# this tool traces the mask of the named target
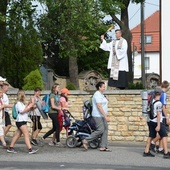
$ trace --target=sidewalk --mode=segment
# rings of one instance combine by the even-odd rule
[[[43,147],[39,147],[39,151],[35,154],[31,155],[28,154],[23,139],[19,140],[15,147],[19,152],[16,154],[7,153],[5,149],[0,149],[0,165],[3,165],[5,167],[16,164],[16,166],[23,163],[26,169],[27,162],[31,169],[36,169],[35,166],[39,169],[68,169],[72,167],[74,169],[117,169],[131,169],[155,169],[153,170],[160,169],[170,169],[170,160],[163,159],[163,156],[157,153],[155,158],[144,157],[142,156],[144,149],[145,143],[137,143],[113,142],[109,144],[109,148],[113,152],[102,152],[97,149],[89,149],[88,151],[84,151],[83,147],[73,148],[61,147],[53,146],[49,146],[48,143],[50,140],[49,138],[45,140],[45,144]],[[61,142],[65,145],[65,140]],[[48,168],[46,167],[48,164]]]

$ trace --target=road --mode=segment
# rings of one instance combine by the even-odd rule
[[[7,153],[5,149],[0,149],[0,169],[14,170],[21,169],[25,170],[34,169],[34,170],[39,169],[67,169],[71,170],[76,169],[83,170],[87,169],[92,170],[92,169],[97,170],[145,170],[153,170],[151,169],[158,170],[170,170],[170,160],[163,159],[163,155],[156,154],[156,157],[152,158],[143,157],[142,155],[144,148],[145,143],[127,143],[123,142],[117,143],[110,143],[109,145],[112,152],[102,152],[97,149],[90,149],[86,152],[82,147],[76,148],[72,148],[52,146],[47,146],[50,139],[46,139],[45,147],[39,147],[39,152],[35,154],[29,155],[22,139],[16,145],[15,149],[19,152],[16,154]]]

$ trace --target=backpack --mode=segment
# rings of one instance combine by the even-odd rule
[[[154,95],[154,91],[150,91],[152,92],[148,93],[148,102],[147,113],[149,117],[151,120],[157,117],[158,116],[154,116],[154,104],[160,100],[155,100],[153,103]]]
[[[35,101],[35,103],[37,107],[40,112],[42,117],[44,118],[42,119],[48,119],[48,115],[47,114],[49,111],[50,107],[50,103],[49,98],[50,100],[50,94],[46,94],[43,98],[42,101],[46,102],[45,103],[45,105],[42,105],[39,101]]]
[[[92,104],[90,100],[85,100],[84,103],[83,108],[82,106],[83,112],[83,118],[86,119],[87,119],[87,118],[92,116]]]
[[[63,118],[63,127],[69,127],[71,123],[71,121],[70,117],[67,112],[68,111],[63,111],[62,120]]]
[[[16,110],[16,104],[14,104],[12,108],[12,115],[13,119],[16,119],[18,115],[18,112]]]
[[[50,109],[50,94],[46,94],[43,98],[42,101],[46,102],[45,103],[45,104],[46,105],[42,106],[42,110],[44,113],[48,113]]]

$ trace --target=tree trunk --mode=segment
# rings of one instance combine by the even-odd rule
[[[133,70],[132,66],[133,68],[132,59],[132,51],[131,44],[132,38],[132,34],[129,28],[128,12],[128,5],[127,8],[121,9],[121,24],[122,22],[121,28],[123,33],[123,37],[127,40],[128,45],[128,49],[127,53],[128,55],[129,71],[128,82],[131,83],[133,82]]]
[[[5,20],[4,20],[0,20],[0,60],[2,57],[3,53],[2,49],[3,50],[2,46],[3,46],[4,37],[6,29],[6,25]],[[0,12],[1,14],[4,18],[5,19],[7,6],[7,0],[1,0],[0,3]],[[0,76],[2,74],[2,70],[0,68]]]
[[[78,68],[77,61],[77,57],[69,57],[69,74],[70,82],[74,84],[77,90],[78,89],[79,89],[78,74]]]

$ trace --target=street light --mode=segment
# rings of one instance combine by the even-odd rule
[[[141,2],[141,72],[142,80],[142,84],[144,88],[146,87],[146,83],[145,70],[145,63],[144,48],[144,42],[145,44],[144,39],[144,4],[145,3]]]

